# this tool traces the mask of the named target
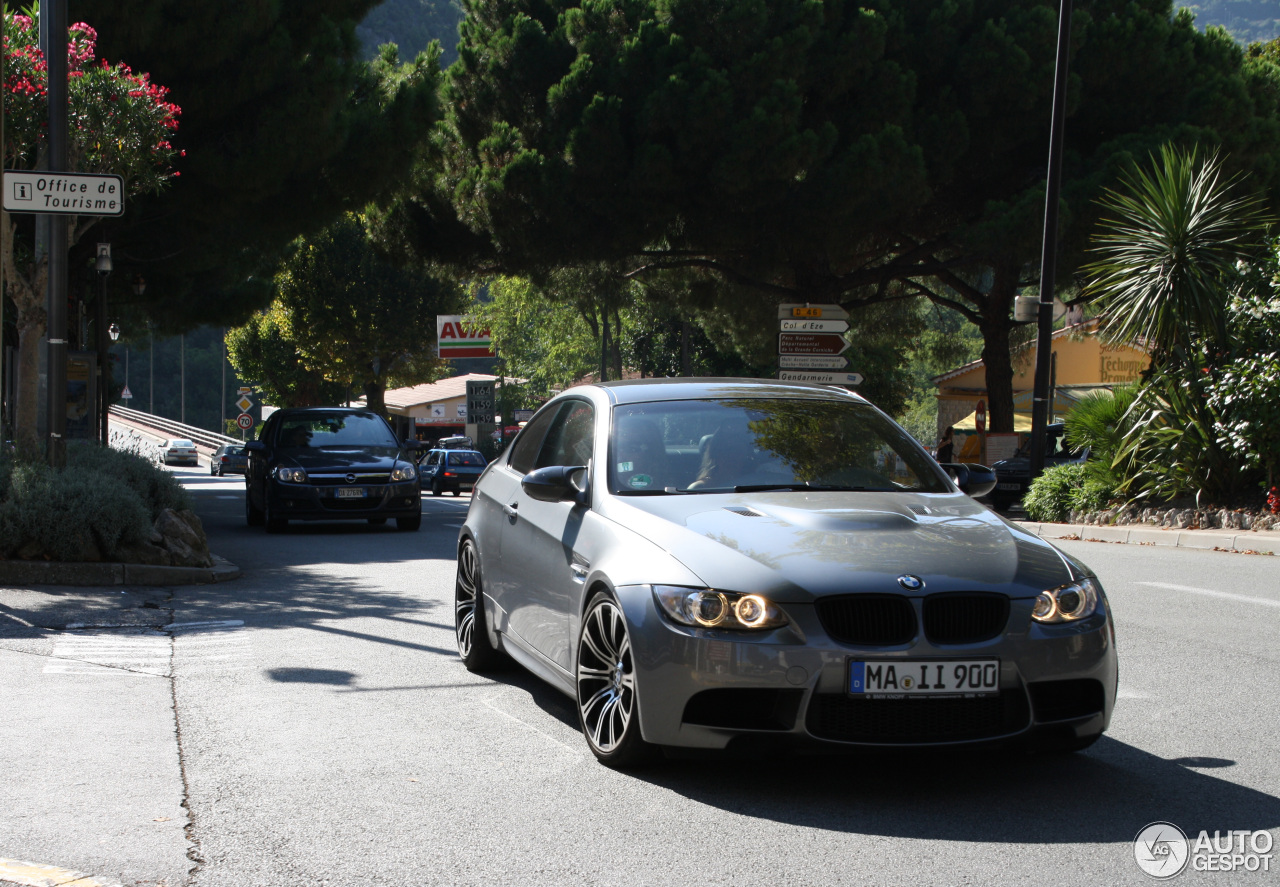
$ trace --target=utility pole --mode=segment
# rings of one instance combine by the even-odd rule
[[[47,459],[51,467],[60,468],[66,465],[66,450],[67,272],[68,220],[46,214],[39,219],[48,229],[46,369],[47,375]],[[49,173],[67,172],[68,158],[67,0],[46,0],[41,5],[39,19],[41,48],[47,65],[48,148],[46,162]]]
[[[1072,13],[1072,0],[1060,0],[1057,48],[1046,193],[1038,315],[1036,360],[1034,380],[1030,460],[1030,478],[1033,482],[1043,470],[1045,454],[1045,432],[1049,394],[1048,390],[1051,367],[1054,292],[1055,286],[1059,195],[1061,187],[1061,163],[1070,39],[1070,21]]]

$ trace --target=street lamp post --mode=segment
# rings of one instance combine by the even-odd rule
[[[95,266],[101,281],[100,295],[96,305],[95,320],[98,356],[98,394],[97,398],[99,425],[99,440],[105,446],[109,443],[107,410],[108,400],[107,392],[108,380],[107,360],[108,356],[108,335],[106,321],[107,280],[112,270],[111,244],[98,242]]]
[[[154,334],[148,323],[150,336],[149,350],[150,368],[149,391],[149,412],[154,415],[154,401],[153,397],[154,377]],[[131,283],[131,287],[135,295],[140,299],[146,291],[146,282],[142,274],[136,274]],[[127,385],[127,367],[126,369],[126,387]]]

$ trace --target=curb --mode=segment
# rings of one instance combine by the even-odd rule
[[[216,583],[240,578],[243,574],[240,568],[221,557],[213,554],[214,567],[186,567],[121,563],[88,563],[21,561],[0,561],[0,586],[52,585],[73,586],[91,586],[138,585],[165,586]]]
[[[1280,532],[1258,531],[1164,529],[1140,525],[1108,526],[1018,522],[1017,524],[1045,539],[1076,539],[1087,541],[1207,550],[1218,550],[1267,554],[1280,554]]]

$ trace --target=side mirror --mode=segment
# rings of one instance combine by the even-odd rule
[[[266,449],[266,444],[260,440],[254,440],[252,441],[248,441],[244,444],[244,448],[247,453],[265,453]]]
[[[997,481],[996,476],[992,468],[977,463],[945,463],[941,466],[951,477],[961,491],[973,498],[981,497],[991,492],[995,487]]]
[[[571,501],[576,505],[586,505],[589,501],[587,474],[587,466],[548,466],[529,473],[521,481],[522,488],[531,498],[548,502]]]

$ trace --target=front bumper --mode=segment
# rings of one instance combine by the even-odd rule
[[[910,644],[892,648],[859,648],[835,642],[825,633],[813,604],[784,606],[792,625],[761,636],[678,627],[659,612],[648,585],[615,589],[630,626],[642,734],[647,741],[670,747],[721,749],[734,740],[747,739],[837,747],[956,746],[1030,740],[1040,731],[1083,738],[1105,731],[1116,699],[1117,663],[1107,608],[1075,625],[1041,625],[1030,620],[1032,600],[1013,600],[1005,634],[979,644],[934,646],[921,636]],[[1000,662],[999,694],[971,697],[868,699],[846,693],[849,660],[994,659]]]
[[[365,494],[357,498],[340,498],[338,490],[351,490],[351,486],[323,486],[307,484],[286,484],[273,479],[268,482],[267,492],[273,513],[283,519],[296,520],[335,520],[408,517],[420,515],[422,510],[420,485],[416,481],[403,483],[357,485]]]

